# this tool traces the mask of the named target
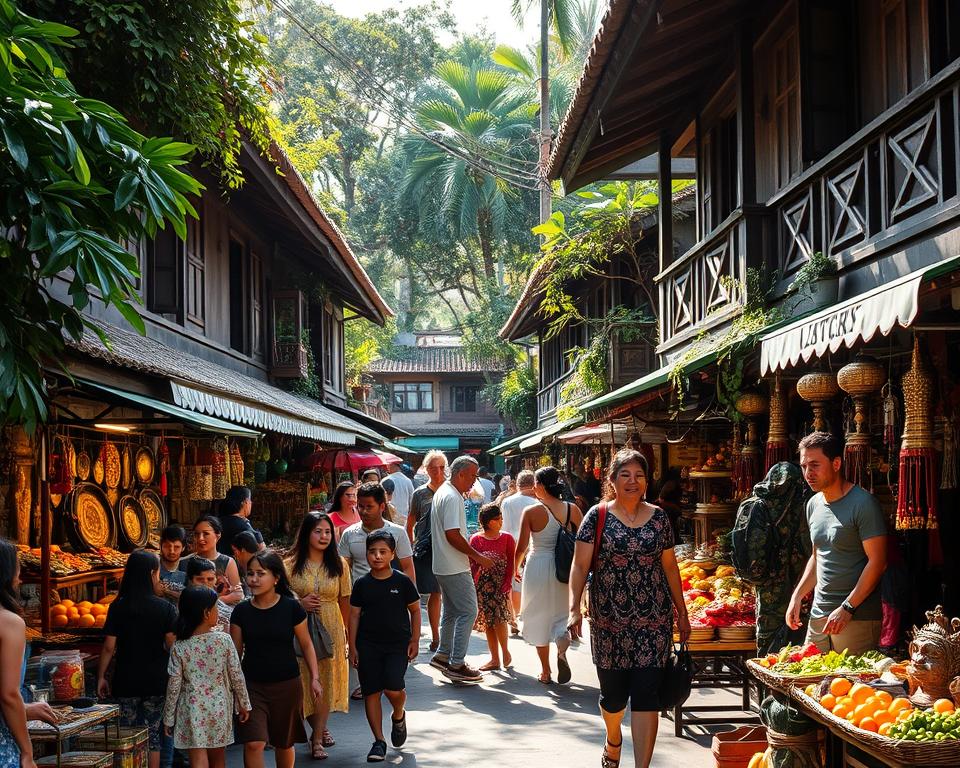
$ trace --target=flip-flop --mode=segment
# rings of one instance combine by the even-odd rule
[[[557,682],[560,684],[565,684],[569,682],[572,676],[570,667],[564,656],[558,656],[557,666],[558,664],[558,673]]]
[[[362,687],[358,687],[353,691],[351,692],[350,697],[351,700],[359,701],[363,699]]]

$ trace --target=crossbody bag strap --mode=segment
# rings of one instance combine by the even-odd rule
[[[600,543],[605,526],[608,505],[606,501],[601,501],[598,510],[598,515],[592,556],[591,571],[596,572],[598,566],[598,562]]]
[[[570,527],[571,511],[571,502],[565,502],[567,515],[566,516],[566,520],[564,524],[564,529],[568,531]]]

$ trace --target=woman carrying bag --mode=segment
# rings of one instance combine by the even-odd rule
[[[600,683],[600,709],[606,728],[606,741],[601,760],[601,768],[615,768],[619,765],[622,743],[622,721],[629,700],[631,711],[631,729],[636,767],[649,767],[656,740],[664,671],[671,649],[675,610],[681,643],[686,641],[690,631],[673,544],[673,530],[665,511],[644,501],[648,485],[648,469],[645,457],[635,450],[623,449],[614,458],[608,477],[607,499],[589,510],[579,529],[569,584],[569,627],[573,636],[581,636],[581,600],[589,572],[593,571],[589,596],[592,655]]]

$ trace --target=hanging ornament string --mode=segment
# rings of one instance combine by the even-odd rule
[[[782,385],[779,371],[775,376],[770,388],[769,407],[769,428],[765,454],[765,473],[776,463],[790,460],[789,441],[786,418],[786,400]]]

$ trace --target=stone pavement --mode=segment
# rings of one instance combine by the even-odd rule
[[[544,685],[536,680],[539,668],[535,650],[516,637],[510,640],[514,668],[506,672],[486,673],[484,682],[474,686],[454,686],[428,665],[428,633],[419,658],[407,671],[409,741],[400,751],[389,747],[386,765],[422,768],[446,768],[476,766],[508,766],[512,768],[594,768],[599,765],[604,733],[597,707],[598,689],[587,641],[568,652],[574,678],[568,686]],[[360,702],[352,702],[349,714],[333,714],[328,725],[338,744],[328,750],[330,758],[317,764],[311,760],[305,744],[297,747],[296,765],[329,768],[366,765],[365,757],[372,741]],[[712,768],[715,764],[710,752],[710,734],[702,728],[687,729],[685,738],[674,738],[672,722],[662,717],[653,766],[657,768]],[[714,704],[739,701],[738,692],[694,691],[691,701]],[[467,660],[480,665],[488,659],[485,638],[474,632]],[[629,730],[625,729],[622,768],[634,768]],[[227,768],[242,768],[242,750],[234,745],[227,752]],[[385,700],[385,733],[389,742],[388,705]],[[266,765],[270,768],[275,764],[268,751]]]

